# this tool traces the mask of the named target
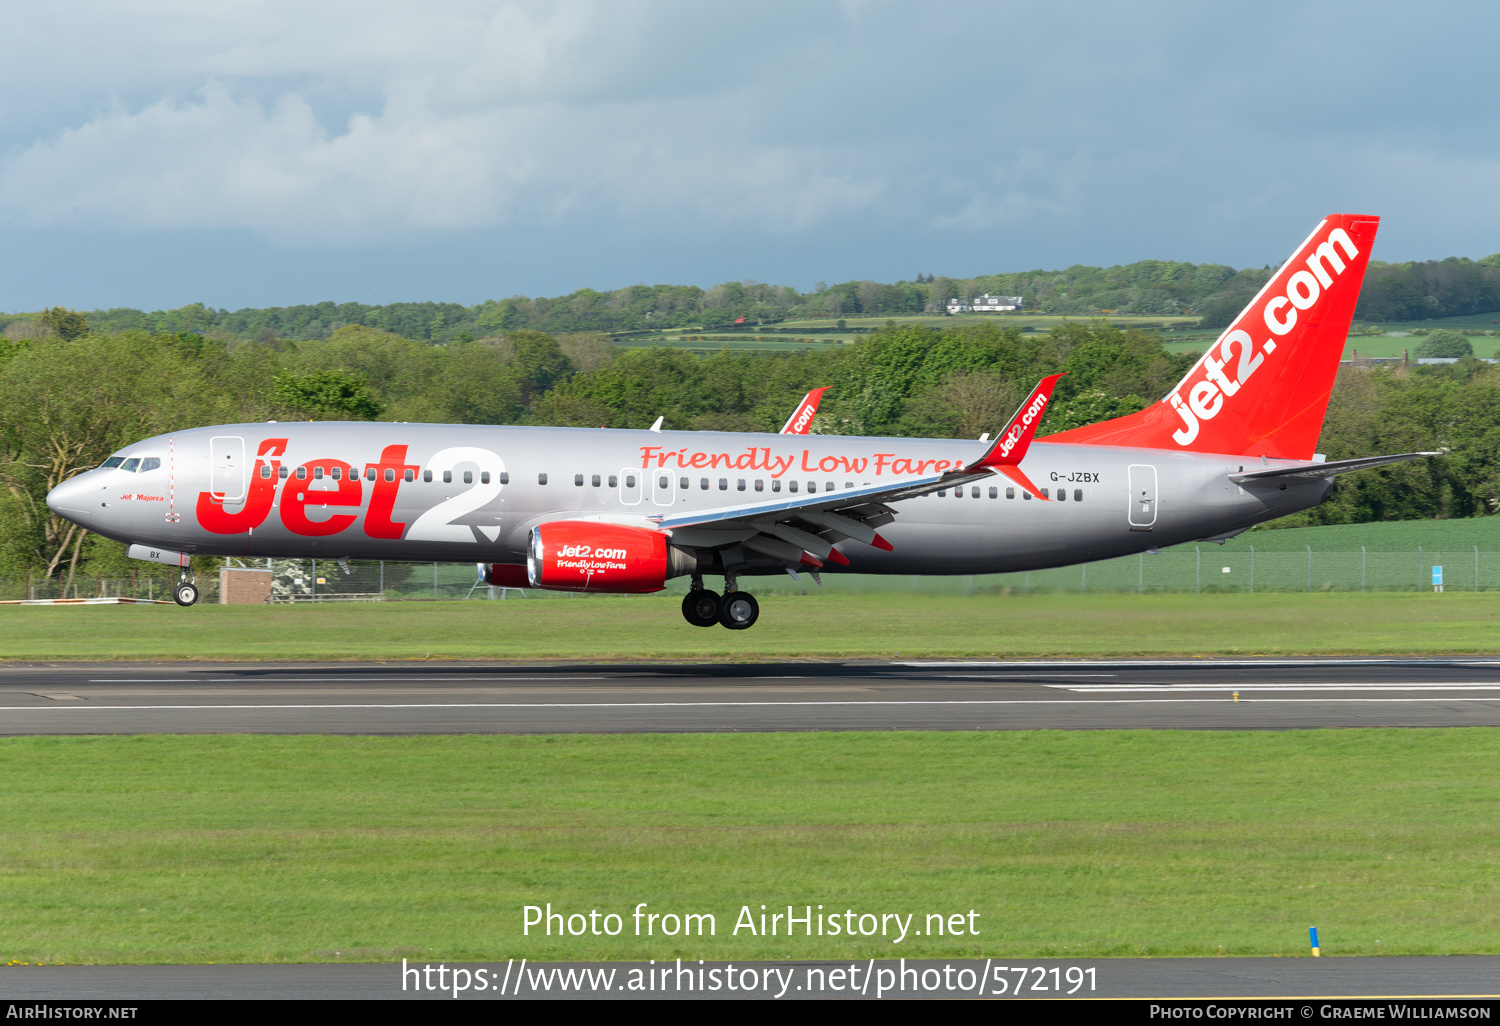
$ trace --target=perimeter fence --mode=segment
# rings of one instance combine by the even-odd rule
[[[1079,593],[1245,593],[1339,591],[1500,591],[1500,552],[1475,548],[1429,550],[1317,549],[1259,551],[1253,546],[1231,549],[1212,544],[1199,544],[1055,569],[1009,574],[932,576],[823,573],[821,585],[804,570],[796,581],[788,576],[747,578],[746,586],[759,594],[870,593],[888,592],[956,595]],[[476,564],[351,561],[345,567],[331,560],[239,560],[245,569],[270,570],[273,603],[460,600],[577,599],[575,594],[489,587],[477,581]],[[0,578],[0,600],[107,597],[170,600],[173,577],[142,573],[131,577]],[[198,573],[202,602],[219,601],[217,573]],[[668,581],[668,593],[685,592],[687,578]]]

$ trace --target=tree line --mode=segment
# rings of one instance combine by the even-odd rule
[[[233,311],[197,304],[153,313],[125,307],[88,312],[87,323],[102,332],[203,333],[233,341],[314,340],[327,338],[345,326],[362,326],[429,343],[464,341],[525,329],[555,334],[639,332],[654,329],[807,318],[900,317],[944,310],[949,298],[971,299],[978,294],[1020,295],[1030,312],[1069,315],[1199,315],[1204,327],[1225,327],[1274,271],[1269,267],[1238,270],[1222,265],[1149,260],[1106,268],[1079,265],[1062,270],[983,275],[960,279],[922,273],[914,281],[819,283],[812,292],[754,282],[726,282],[707,289],[684,285],[638,285],[607,292],[585,289],[555,298],[512,297],[473,305],[431,302],[376,305],[334,302]],[[1370,265],[1356,317],[1371,321],[1413,321],[1500,310],[1500,256],[1474,261],[1461,258],[1415,263]],[[14,340],[49,333],[47,314],[0,315],[0,330]]]

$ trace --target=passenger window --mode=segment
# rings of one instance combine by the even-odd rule
[[[719,490],[728,490],[728,479],[721,478],[719,481]]]
[[[980,488],[977,486],[973,486],[971,490],[971,498],[977,499],[980,498]]]
[[[584,475],[580,474],[575,474],[574,481],[576,487],[583,487],[584,483]]]
[[[127,472],[135,473],[140,462],[139,458],[130,458],[125,460],[120,469]]]
[[[125,458],[116,456],[108,458],[101,466],[102,469],[114,469],[120,467]]]
[[[817,493],[817,486],[815,481],[808,481],[806,491],[810,494]]]
[[[1049,489],[1045,487],[1040,490],[1040,495],[1042,499],[1049,499]]]
[[[501,472],[499,479],[500,485],[508,485],[509,481],[509,476],[508,472]]]
[[[410,469],[403,470],[403,481],[409,483],[414,482],[415,478],[415,471]]]
[[[988,492],[988,496],[990,499],[994,499],[998,498],[998,487],[990,487]]]
[[[1007,487],[1005,493],[1007,499],[1015,499],[1015,487]]]
[[[829,481],[825,483],[825,492],[831,492],[837,489],[834,481]]]
[[[941,490],[937,492],[937,497],[947,497],[947,490]]]
[[[315,480],[322,480],[324,476],[324,469],[320,466],[314,468],[314,473],[313,475]]]
[[[788,488],[789,492],[794,493],[798,492],[798,482],[794,480],[788,481]]]
[[[395,472],[394,468],[386,468],[384,474],[384,478],[386,482],[395,482]],[[302,473],[299,467],[299,478]]]
[[[1028,491],[1022,490],[1021,495],[1023,500],[1028,501],[1032,499],[1032,495]]]
[[[627,474],[625,480],[625,487],[631,489],[635,488],[637,484],[636,477],[632,474]]]
[[[596,474],[591,476],[591,486],[597,488],[601,486],[601,476]]]
[[[538,478],[538,485],[546,485],[548,477],[546,473],[539,473]]]
[[[481,477],[480,479],[482,484],[489,484],[491,476],[489,471],[485,471],[481,473]]]
[[[463,471],[463,483],[468,484],[473,484],[473,471]]]
[[[431,470],[424,470],[423,475],[423,479],[424,483],[431,483],[433,480],[433,474]]]
[[[612,489],[617,487],[618,483],[618,479],[616,475],[610,475],[608,478],[608,486]]]
[[[1066,489],[1061,488],[1057,489],[1056,501],[1066,501],[1067,497],[1067,493]]]
[[[686,477],[681,477],[679,485],[680,489],[685,490],[689,489],[690,485],[690,479]]]
[[[444,471],[442,476],[443,483],[452,483],[452,471],[450,470],[448,471]]]
[[[778,493],[781,491],[781,483],[779,479],[772,480],[772,491]]]
[[[737,479],[737,483],[736,490],[740,491],[742,492],[746,490],[746,483],[745,479]]]
[[[754,490],[758,492],[764,492],[764,481],[761,479],[756,479],[754,483]]]
[[[658,480],[658,488],[661,490],[667,490],[670,486],[670,480],[668,476],[660,476]]]
[[[1083,498],[1083,494],[1081,489],[1074,489],[1073,500],[1076,502],[1081,502]]]
[[[701,490],[708,490],[710,487],[710,483],[707,477],[700,479],[700,486]]]
[[[305,480],[307,477],[307,470],[306,466],[299,466],[296,471],[296,476],[298,480]]]
[[[285,466],[281,466],[278,473],[278,477],[283,480],[287,479],[289,475],[289,468]],[[372,473],[372,480],[373,478],[373,471]]]
[[[263,479],[269,479],[272,475],[270,465],[262,464],[260,468],[260,477]]]
[[[371,466],[367,466],[366,471],[366,480],[373,482],[377,479],[377,471],[375,467]],[[282,468],[282,476],[286,477],[286,468]]]
[[[342,468],[338,467],[334,467],[329,471],[333,480],[338,481],[342,480]]]
[[[159,468],[161,464],[160,458],[153,457],[143,458],[139,472],[143,473],[154,470]]]

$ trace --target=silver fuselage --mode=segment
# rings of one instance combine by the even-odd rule
[[[151,438],[121,450],[120,456],[160,459],[160,467],[143,473],[101,468],[75,476],[47,496],[53,511],[108,538],[199,555],[524,563],[529,529],[543,522],[580,518],[624,521],[728,507],[799,494],[899,482],[978,458],[985,442],[929,439],[419,424],[322,422],[241,424],[201,428]],[[895,551],[847,545],[847,573],[970,574],[1040,569],[1112,557],[1235,532],[1319,504],[1332,486],[1328,479],[1295,479],[1237,486],[1226,474],[1293,465],[1291,461],[1037,441],[1020,468],[1050,499],[1027,498],[1024,489],[1000,474],[980,484],[889,504],[897,516],[880,530]]]

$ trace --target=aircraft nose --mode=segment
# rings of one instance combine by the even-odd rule
[[[90,486],[77,476],[61,483],[49,491],[46,497],[46,504],[52,512],[67,519],[76,521],[91,514],[89,499]]]

